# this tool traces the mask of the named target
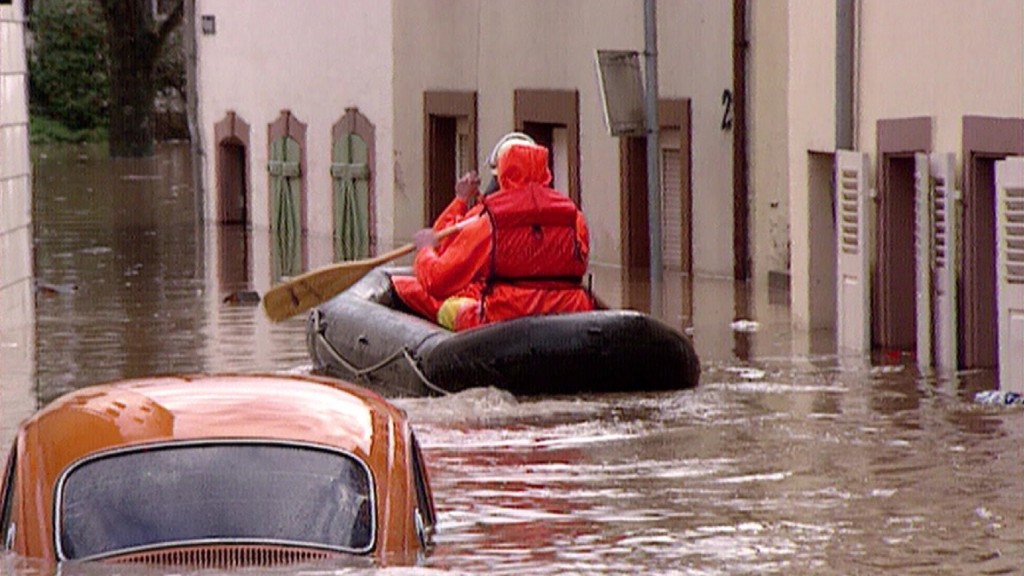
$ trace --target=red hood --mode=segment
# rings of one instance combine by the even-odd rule
[[[522,145],[518,144],[512,146],[500,156],[498,164],[499,183],[502,190],[511,190],[525,187],[531,184],[546,186],[551,182],[552,177],[548,167],[548,151],[546,147],[534,145]]]

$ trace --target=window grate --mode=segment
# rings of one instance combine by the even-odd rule
[[[335,557],[336,553],[326,551],[262,545],[219,545],[213,546],[167,549],[146,551],[109,558],[104,562],[117,564],[136,563],[152,565],[181,566],[193,569],[229,569],[245,567],[261,567],[278,566],[316,561]]]
[[[840,204],[841,226],[841,248],[844,253],[855,255],[859,253],[859,239],[860,217],[858,207],[858,186],[859,174],[857,170],[842,169],[840,175]]]
[[[933,258],[935,266],[940,269],[948,269],[947,248],[948,244],[947,225],[949,216],[947,202],[947,184],[944,178],[934,178],[933,183],[932,199],[933,211]]]
[[[1003,204],[1005,221],[1004,226],[1005,235],[1003,248],[1005,259],[1005,280],[1011,284],[1024,284],[1024,188],[1006,188],[1003,198]]]

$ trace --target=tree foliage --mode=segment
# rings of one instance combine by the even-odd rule
[[[110,104],[109,145],[111,156],[144,156],[152,154],[154,139],[153,112],[157,90],[156,81],[158,61],[168,40],[181,22],[184,14],[184,0],[169,0],[159,5],[167,8],[165,17],[154,14],[152,0],[96,0],[106,21],[110,54],[111,92]]]
[[[30,19],[31,43],[28,52],[30,99],[33,112],[56,120],[74,130],[85,130],[105,125],[107,120],[110,86],[108,48],[106,29],[102,14],[93,0],[35,0]]]
[[[26,5],[30,11],[30,31],[32,40],[29,44],[30,98],[33,116],[56,121],[35,123],[73,134],[109,127],[110,153],[115,156],[143,156],[151,153],[154,137],[154,100],[183,102],[185,91],[185,60],[182,48],[180,25],[183,15],[184,0],[68,0],[35,0]]]

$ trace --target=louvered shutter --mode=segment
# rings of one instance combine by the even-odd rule
[[[999,371],[1000,389],[1024,394],[1024,158],[1010,158],[996,163],[997,211],[997,291],[999,338]]]
[[[934,326],[933,330],[934,340],[935,366],[945,371],[956,370],[958,361],[957,301],[957,266],[959,262],[958,240],[960,225],[960,192],[955,186],[955,157],[953,153],[931,154],[930,163],[932,214],[933,312]]]
[[[866,354],[870,352],[870,301],[868,240],[869,236],[868,208],[869,204],[868,171],[868,155],[859,152],[838,150],[835,159],[835,188],[837,196],[837,345],[840,350]]]
[[[915,262],[916,278],[915,288],[916,294],[916,354],[919,367],[929,369],[932,365],[932,196],[929,158],[927,154],[917,153],[914,155],[915,165]]]
[[[369,211],[369,181],[368,148],[366,143],[359,135],[348,133],[339,137],[333,144],[331,174],[333,183],[334,203],[334,245],[336,261],[344,261],[362,259],[370,256]]]
[[[301,149],[297,141],[287,136],[275,140],[271,145],[271,152],[268,167],[271,190],[272,272],[274,280],[299,275],[302,271],[301,234],[301,171],[300,167]]]
[[[663,240],[662,244],[663,256],[663,266],[668,270],[678,273],[682,268],[682,201],[680,193],[681,185],[681,154],[679,150],[673,149],[663,149],[661,161],[662,174],[661,183],[662,210],[661,211]]]

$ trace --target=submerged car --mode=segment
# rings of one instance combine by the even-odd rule
[[[430,550],[436,519],[426,468],[415,436],[404,412],[373,392],[332,378],[281,375],[195,375],[128,380],[80,389],[54,401],[21,424],[4,472],[0,504],[0,533],[3,550],[52,563],[67,561],[131,562],[194,567],[272,566],[364,557],[376,565],[412,565]]]

